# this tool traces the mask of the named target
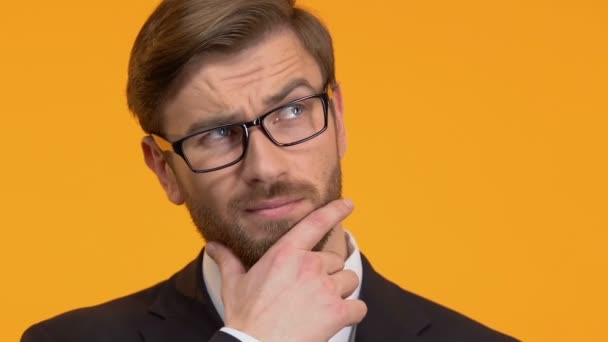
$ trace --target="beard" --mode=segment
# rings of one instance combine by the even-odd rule
[[[261,223],[256,228],[263,232],[263,237],[255,239],[244,224],[238,220],[242,211],[260,201],[280,196],[294,196],[311,201],[315,209],[319,208],[334,200],[341,198],[342,184],[340,163],[336,163],[327,180],[324,193],[320,193],[313,184],[306,182],[293,182],[279,181],[269,184],[260,184],[252,185],[247,193],[231,199],[228,203],[226,217],[222,216],[218,209],[215,209],[203,200],[194,196],[188,195],[185,201],[193,222],[202,236],[207,241],[216,241],[228,247],[241,261],[244,267],[248,270],[283,236],[299,222],[292,219],[277,220]],[[332,229],[316,244],[312,251],[321,251],[331,235]]]

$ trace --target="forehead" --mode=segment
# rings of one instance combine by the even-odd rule
[[[190,132],[193,123],[209,121],[244,121],[261,114],[266,110],[298,97],[308,95],[315,91],[320,91],[323,84],[320,68],[315,60],[304,48],[295,34],[288,29],[270,33],[251,46],[238,52],[229,54],[215,53],[202,56],[187,65],[177,81],[172,95],[167,101],[163,110],[163,126],[168,139],[177,138]],[[280,100],[276,95],[289,84],[301,84]],[[269,103],[268,98],[277,97],[277,103]],[[300,79],[305,82],[293,82]],[[310,87],[304,86],[306,82]]]

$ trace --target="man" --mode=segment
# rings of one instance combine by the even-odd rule
[[[346,149],[341,90],[335,78],[333,50],[330,35],[317,18],[286,0],[164,0],[147,21],[136,40],[131,56],[127,92],[129,106],[148,135],[141,141],[146,164],[154,172],[171,203],[187,205],[194,223],[209,243],[198,258],[168,280],[146,290],[94,307],[75,310],[28,328],[21,341],[441,341],[509,341],[513,340],[457,313],[401,289],[376,273],[358,249],[355,239],[339,223],[354,210],[351,201],[341,199],[340,161]]]

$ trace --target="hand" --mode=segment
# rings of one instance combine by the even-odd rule
[[[225,322],[226,326],[236,329],[265,342],[304,341],[326,341],[344,327],[361,322],[367,311],[366,304],[359,300],[345,300],[358,286],[358,278],[354,272],[344,269],[344,259],[336,254],[329,252],[312,252],[311,249],[321,240],[323,236],[352,212],[352,202],[343,200],[336,200],[323,207],[312,212],[289,231],[247,272],[241,262],[229,249],[216,242],[207,244],[207,252],[218,264],[222,277],[222,298],[225,308]]]

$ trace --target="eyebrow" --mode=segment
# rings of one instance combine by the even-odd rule
[[[211,128],[226,124],[237,123],[241,116],[240,113],[232,113],[228,114],[219,114],[204,118],[193,123],[189,126],[186,132],[186,136]],[[309,81],[303,78],[297,78],[288,82],[281,90],[274,94],[267,97],[263,101],[265,105],[269,106],[283,102],[296,88],[304,87],[313,92],[316,91]]]
[[[313,86],[311,85],[309,81],[303,78],[297,78],[288,82],[279,92],[264,99],[264,103],[269,106],[275,104],[282,102],[288,95],[296,89],[302,87],[308,88],[310,91],[314,92],[315,90]]]

